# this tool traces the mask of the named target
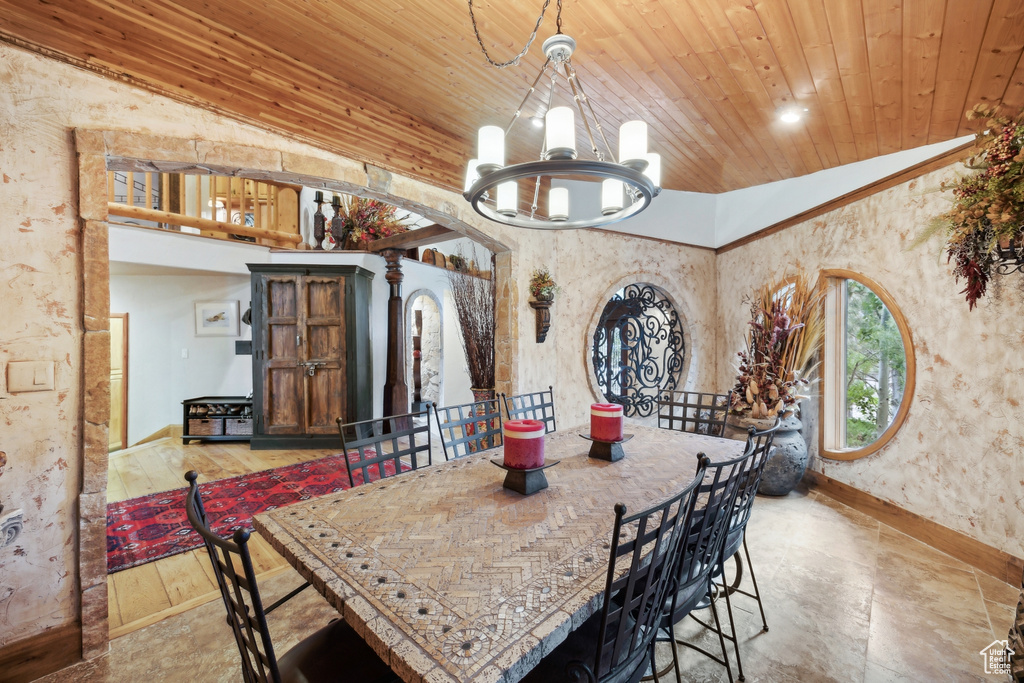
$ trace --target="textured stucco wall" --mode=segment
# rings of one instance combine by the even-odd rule
[[[813,275],[822,269],[846,268],[866,275],[890,293],[909,323],[917,359],[917,384],[907,420],[893,440],[875,454],[852,462],[813,458],[811,468],[1014,555],[1024,555],[1024,540],[1019,533],[1024,505],[1024,461],[1018,456],[1024,432],[1022,402],[1024,395],[1024,368],[1019,361],[1024,322],[1021,274],[994,278],[990,296],[971,313],[950,274],[937,240],[911,251],[907,246],[934,216],[949,208],[951,195],[940,191],[941,181],[953,179],[964,167],[955,165],[871,196],[827,214],[718,256],[719,308],[721,314],[719,384],[724,387],[734,383],[734,354],[742,347],[747,311],[741,299],[786,264],[795,264]]]
[[[71,133],[65,123],[69,115],[57,94],[67,83],[45,83],[50,74],[31,71],[41,62],[23,55],[0,47],[0,267],[0,321],[0,364],[5,379],[0,387],[0,449],[7,453],[8,465],[0,480],[0,501],[7,509],[24,508],[24,531],[15,545],[0,549],[0,646],[37,631],[63,624],[75,613],[76,537],[75,515],[80,467],[81,354],[79,234]],[[7,363],[22,360],[43,360],[55,362],[56,391],[10,394],[6,384]],[[27,86],[26,79],[41,80],[45,86]]]
[[[53,360],[56,364],[56,391],[12,395],[0,383],[0,448],[10,460],[0,480],[0,500],[8,509],[24,508],[24,532],[15,545],[0,550],[0,648],[58,625],[72,624],[88,606],[85,629],[94,631],[85,652],[95,654],[105,643],[106,588],[102,568],[102,507],[105,485],[102,462],[83,466],[82,406],[105,404],[103,362],[82,367],[83,325],[81,302],[106,298],[106,260],[95,263],[83,252],[80,215],[88,214],[98,246],[89,253],[106,254],[106,226],[102,221],[105,173],[81,173],[76,156],[76,130],[131,131],[104,136],[88,135],[90,145],[115,156],[292,173],[292,177],[324,178],[354,187],[375,187],[363,164],[184,105],[0,43],[0,269],[4,285],[0,303],[0,372],[13,360]],[[492,229],[457,205],[458,195],[398,176],[390,182],[390,193],[408,200],[437,222],[471,230],[491,248],[516,247],[517,237]],[[87,442],[103,442],[103,409],[85,421]],[[96,271],[97,292],[83,291],[83,260]],[[92,347],[110,346],[103,328],[93,327]],[[79,528],[89,531],[84,555],[78,557]],[[77,205],[80,190],[92,197],[88,213]],[[516,358],[506,360],[508,379],[516,378]],[[517,278],[515,259],[505,258],[506,272]],[[500,324],[507,330],[516,324],[508,315]]]
[[[608,299],[621,287],[636,282],[647,282],[658,286],[668,294],[682,319],[686,336],[687,374],[683,383],[690,388],[704,387],[715,379],[716,343],[716,297],[715,256],[713,251],[599,231],[559,231],[535,234],[537,239],[522,242],[518,253],[528,267],[521,269],[524,278],[517,283],[520,306],[519,366],[521,391],[537,391],[551,386],[555,387],[556,417],[560,425],[568,426],[588,421],[590,403],[606,400],[599,392],[588,359],[595,326]],[[536,344],[534,311],[529,306],[528,277],[537,264],[548,266],[561,291],[551,309],[552,324],[544,343]]]

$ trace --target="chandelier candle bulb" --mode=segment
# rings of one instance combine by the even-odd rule
[[[647,164],[647,124],[639,120],[624,122],[620,127],[619,144],[619,164],[642,171]]]
[[[568,220],[569,214],[569,189],[556,187],[549,190],[549,219],[553,221],[564,221]]]
[[[649,179],[655,187],[660,187],[661,163],[661,159],[660,154],[654,153],[648,153],[646,156],[648,162],[648,166],[643,172],[645,176]]]
[[[515,216],[518,209],[518,184],[514,180],[497,185],[497,212],[506,216]]]
[[[480,176],[478,171],[479,159],[474,158],[468,162],[467,169],[464,192],[468,192],[474,183],[478,180]]]
[[[477,170],[480,176],[499,170],[504,166],[505,159],[504,138],[504,130],[497,126],[484,126],[479,129],[478,142],[478,160]]]
[[[542,467],[544,463],[544,446],[545,426],[543,422],[536,420],[507,420],[503,426],[504,462],[505,467],[520,469],[532,469]]]
[[[575,144],[575,123],[573,110],[566,106],[559,106],[549,110],[545,116],[545,145],[546,149],[545,158],[549,160],[554,159],[575,159],[577,155]]]
[[[623,406],[618,404],[602,403],[591,404],[591,437],[597,441],[616,442],[623,440]]]
[[[606,179],[602,181],[602,214],[607,215],[617,212],[623,208],[623,195],[624,185],[621,181],[613,179]]]

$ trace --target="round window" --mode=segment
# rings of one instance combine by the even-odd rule
[[[823,271],[826,285],[823,404],[822,456],[835,459],[851,460],[875,453],[893,438],[907,416],[915,384],[915,364],[913,344],[908,324],[892,298],[881,286],[860,274],[844,270]]]
[[[626,286],[612,297],[605,306],[593,335],[592,354],[593,365],[601,391],[608,402],[623,405],[624,415],[642,417],[652,415],[656,410],[659,395],[677,389],[684,364],[684,334],[679,316],[668,298],[661,290],[650,284],[638,283]]]

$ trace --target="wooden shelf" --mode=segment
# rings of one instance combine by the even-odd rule
[[[237,396],[229,397],[208,396],[183,400],[183,428],[182,441],[186,444],[193,440],[204,441],[250,441],[252,434],[252,402],[250,398]],[[247,420],[249,424],[248,433],[228,434],[228,422],[232,420]],[[211,434],[192,433],[198,422],[212,424]],[[241,407],[240,411],[231,413],[227,412],[210,412],[220,408],[235,409]],[[205,412],[197,412],[201,408],[206,408]]]

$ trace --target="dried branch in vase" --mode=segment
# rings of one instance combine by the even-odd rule
[[[465,353],[471,381],[474,388],[491,389],[495,386],[495,278],[484,279],[459,270],[450,270],[448,276],[456,311],[459,321],[459,330]],[[472,259],[476,260],[475,252]]]
[[[732,412],[755,418],[770,418],[792,410],[799,399],[798,388],[809,384],[817,368],[816,355],[824,337],[824,319],[822,307],[823,292],[812,288],[806,275],[802,273],[795,277],[778,279],[761,287],[750,303],[751,317],[746,349],[738,353],[739,360],[737,381],[733,391]]]

